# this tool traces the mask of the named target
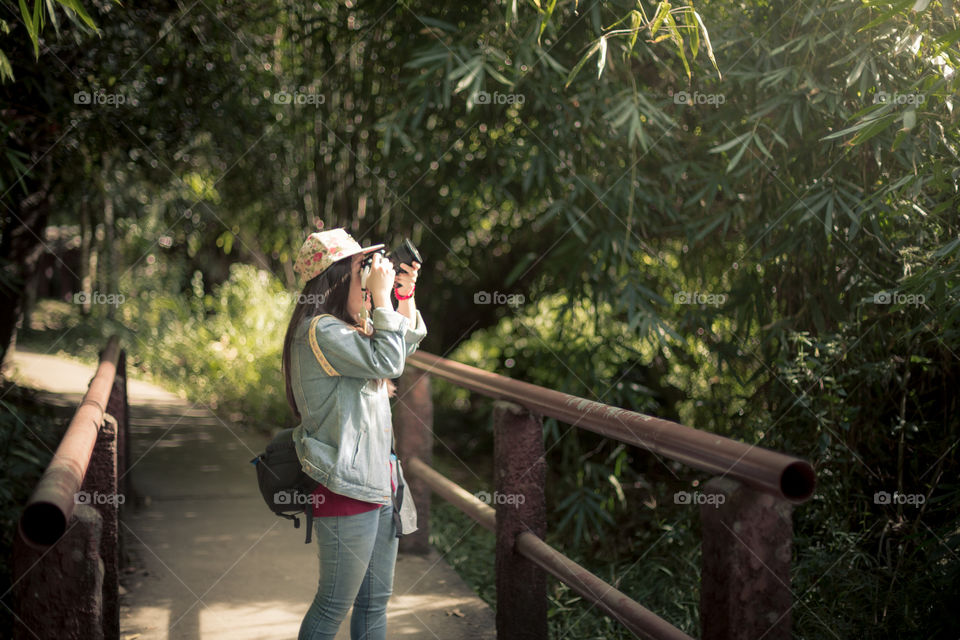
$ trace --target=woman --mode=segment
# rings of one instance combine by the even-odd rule
[[[420,265],[401,265],[403,273],[396,273],[390,261],[376,253],[363,290],[360,281],[360,263],[366,253],[381,248],[382,244],[363,248],[341,228],[311,234],[300,249],[294,268],[306,281],[288,326],[283,349],[283,366],[288,403],[300,422],[292,434],[304,472],[320,483],[314,494],[314,536],[317,540],[320,571],[318,591],[300,627],[299,640],[333,639],[352,604],[354,608],[350,626],[352,640],[382,640],[386,638],[386,605],[391,594],[397,550],[397,534],[393,519],[391,447],[392,443],[391,410],[388,398],[394,390],[391,380],[402,373],[406,357],[416,349],[427,330],[412,297]],[[393,309],[389,295],[396,281],[397,310]]]

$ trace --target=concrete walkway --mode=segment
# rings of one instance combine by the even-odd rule
[[[120,527],[125,551],[120,635],[127,640],[170,639],[250,639],[263,640],[296,638],[299,626],[316,590],[318,567],[315,544],[304,545],[304,530],[269,512],[258,492],[251,459],[263,449],[268,439],[230,424],[202,406],[189,403],[164,390],[142,382],[130,381],[127,388],[131,407],[131,474],[136,497],[124,512]],[[495,638],[494,612],[471,591],[435,550],[427,557],[402,554],[398,557],[393,594],[388,610],[388,638],[453,640]],[[14,379],[75,405],[93,374],[93,368],[52,356],[22,352],[13,355]],[[349,614],[336,639],[349,640]]]

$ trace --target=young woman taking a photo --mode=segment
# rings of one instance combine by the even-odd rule
[[[304,472],[320,483],[313,495],[313,534],[317,541],[320,573],[317,593],[301,624],[298,640],[333,640],[352,604],[351,640],[386,640],[386,605],[391,594],[398,542],[393,516],[392,420],[389,399],[396,390],[391,380],[402,373],[407,356],[414,352],[426,334],[425,324],[415,305],[413,294],[420,264],[400,265],[402,272],[396,272],[391,262],[377,252],[365,284],[361,289],[361,262],[366,254],[385,245],[362,247],[341,228],[311,234],[301,247],[294,268],[307,283],[299,296],[284,339],[283,366],[288,403],[300,423],[292,435]],[[395,284],[398,307],[394,310],[390,297]]]

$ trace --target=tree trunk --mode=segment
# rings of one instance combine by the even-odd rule
[[[37,188],[24,198],[15,201],[10,215],[4,217],[2,231],[0,235],[0,285],[0,328],[0,362],[6,363],[7,355],[14,350],[18,326],[22,313],[27,283],[32,281],[43,250],[43,237],[50,208],[49,190],[51,171],[48,161],[33,175],[42,174],[39,186],[31,180]],[[19,195],[19,188],[10,192]]]
[[[80,290],[89,294],[92,290],[92,275],[95,271],[95,257],[91,255],[93,230],[90,217],[89,200],[85,195],[80,202],[80,228],[81,236],[80,259]],[[81,314],[89,315],[91,308],[89,296],[84,296],[81,305]]]
[[[116,245],[114,241],[115,230],[114,217],[114,203],[108,186],[110,182],[110,159],[105,152],[102,156],[102,190],[104,201],[103,213],[104,217],[103,262],[104,269],[106,294],[113,295],[118,294],[117,268],[119,263],[116,259]],[[110,303],[106,308],[108,318],[113,318],[116,306]]]

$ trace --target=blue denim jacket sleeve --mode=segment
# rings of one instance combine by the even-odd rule
[[[366,337],[336,318],[331,317],[323,318],[317,323],[316,332],[317,343],[325,359],[338,375],[356,378],[396,378],[402,373],[406,356],[413,352],[426,334],[426,329],[418,310],[417,315],[417,325],[411,329],[409,319],[398,312],[384,307],[376,307],[373,312],[373,322],[374,332],[372,337]]]
[[[404,339],[406,346],[406,356],[411,355],[418,348],[419,344],[426,335],[427,330],[419,311],[418,309],[416,312],[416,322],[409,325],[404,335]]]

